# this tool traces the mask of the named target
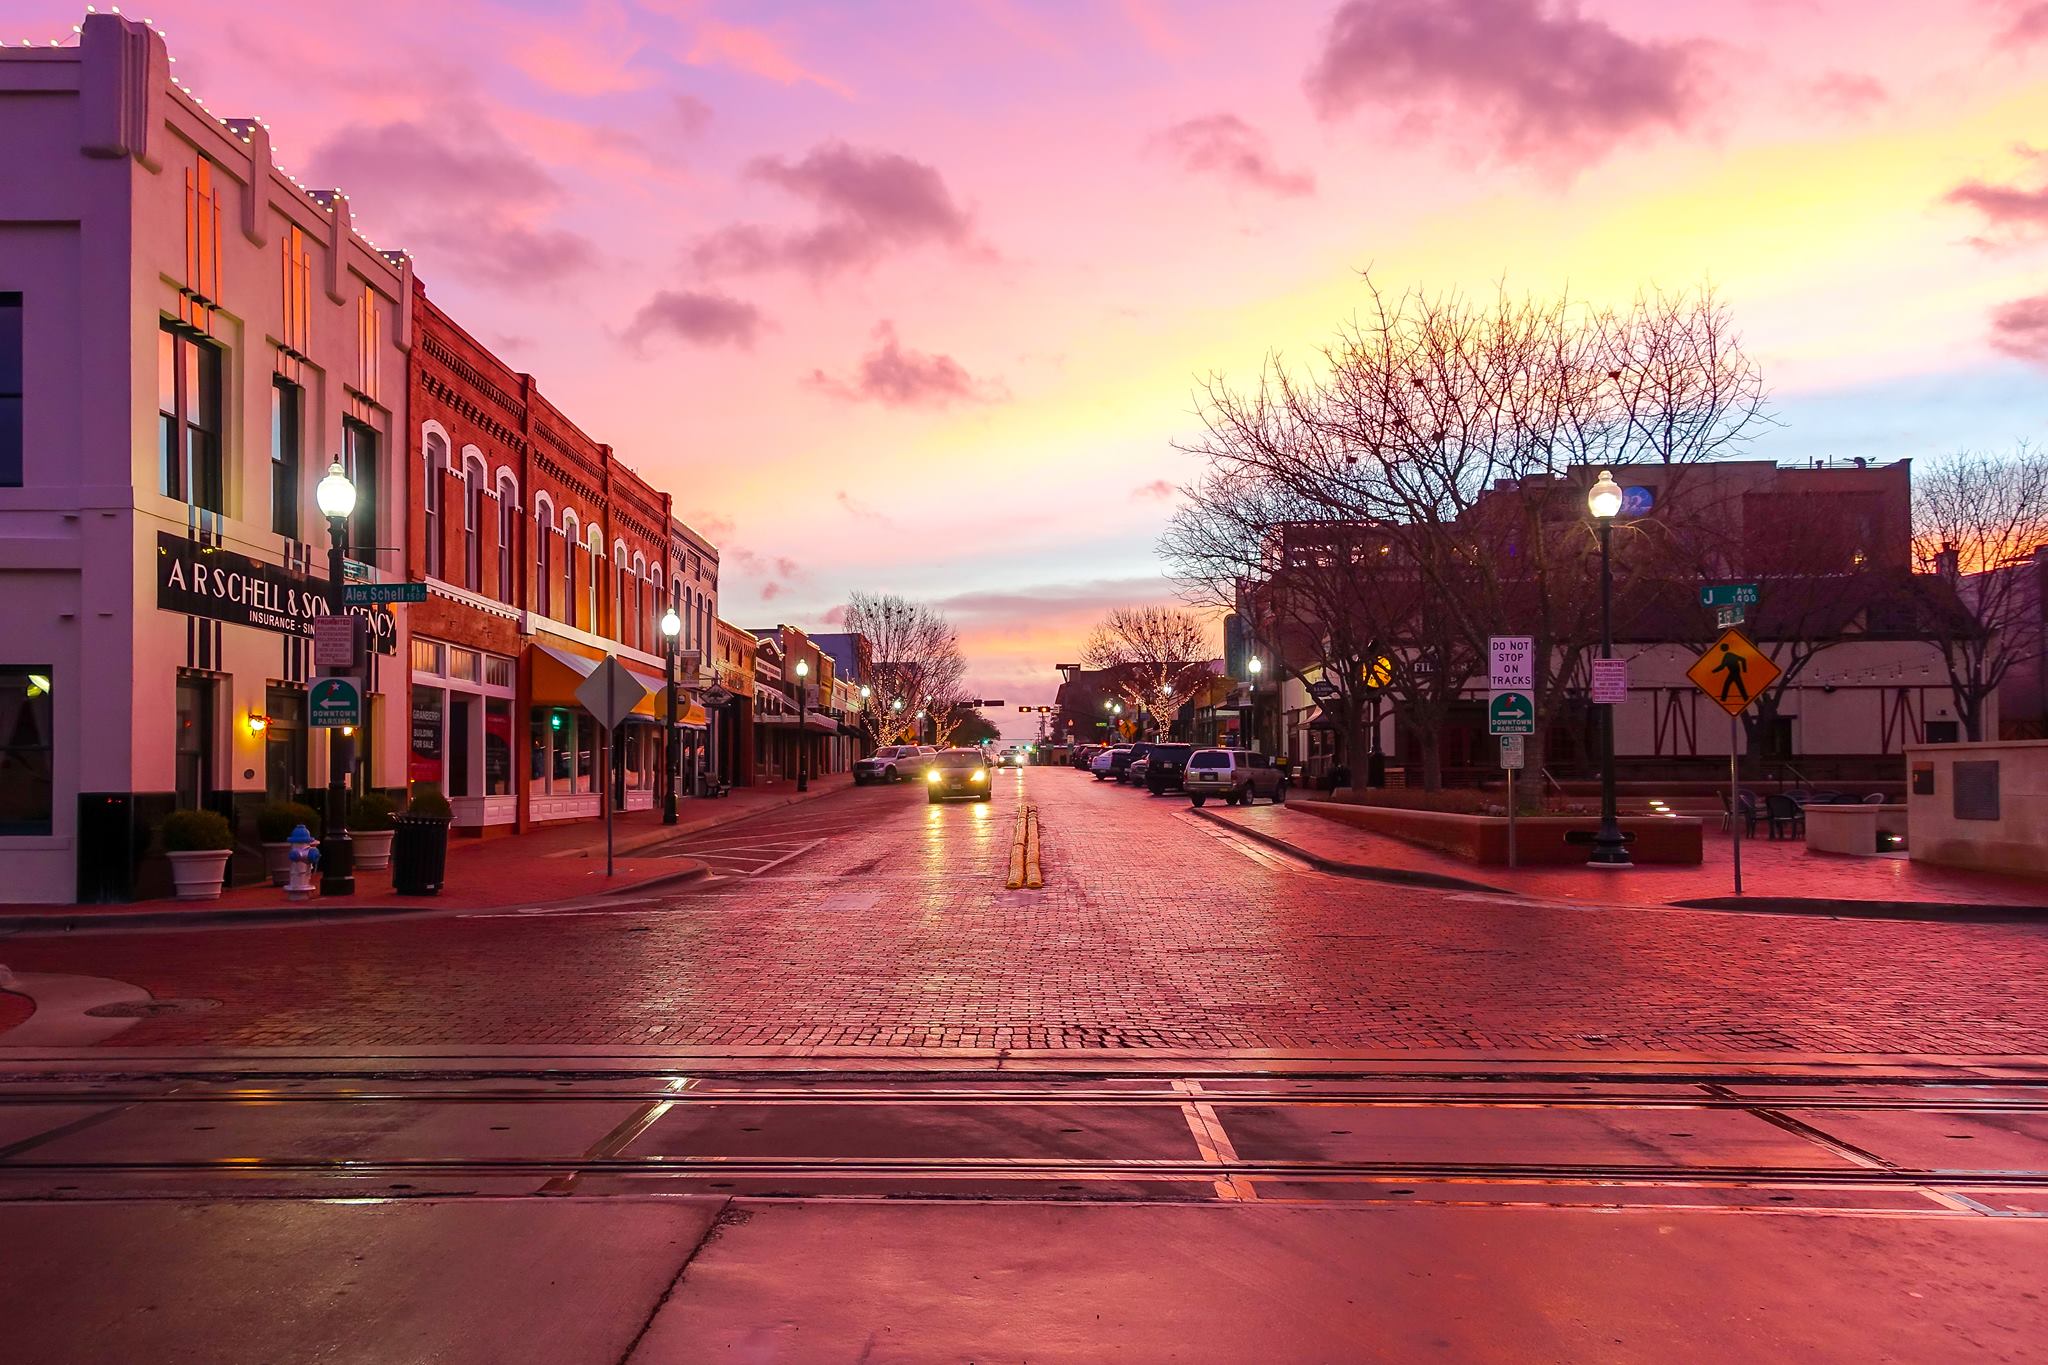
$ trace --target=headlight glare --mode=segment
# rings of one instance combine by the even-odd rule
[[[988,775],[986,769],[977,769],[972,773],[971,780],[976,782],[985,781]]]
[[[937,768],[927,769],[927,781],[935,783],[941,780],[941,773]]]

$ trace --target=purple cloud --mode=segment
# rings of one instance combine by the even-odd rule
[[[1163,500],[1171,498],[1176,490],[1172,483],[1162,478],[1143,485],[1133,490],[1132,497],[1137,500]]]
[[[673,336],[695,345],[751,347],[764,323],[758,307],[746,301],[715,293],[661,290],[638,311],[625,333],[626,339],[637,348],[658,335]]]
[[[750,224],[733,225],[702,238],[691,251],[694,262],[706,271],[747,273],[780,267],[794,268],[816,279],[870,267],[890,253],[932,244],[962,247],[970,241],[970,220],[934,168],[899,154],[861,150],[838,141],[815,148],[798,162],[764,156],[748,164],[747,177],[777,187],[813,206],[818,220],[809,228],[787,231]]]
[[[874,401],[890,407],[943,407],[955,402],[989,402],[1004,396],[1001,387],[977,381],[951,356],[915,352],[901,347],[892,322],[882,321],[873,332],[878,346],[863,358],[856,373],[844,381],[815,369],[806,381],[813,387],[847,401]]]
[[[2037,365],[2048,366],[2048,294],[2011,301],[1999,308],[1992,315],[1992,345],[2007,354]]]
[[[2009,0],[2003,7],[2012,14],[2011,22],[2000,37],[2003,43],[2030,44],[2048,37],[2048,4],[2035,0]]]
[[[420,255],[440,253],[436,261],[454,274],[495,284],[555,281],[596,264],[596,246],[586,236],[539,221],[564,197],[560,185],[542,164],[503,137],[479,108],[464,101],[440,105],[431,118],[345,126],[313,153],[307,167],[306,182],[368,191],[361,197],[369,206],[391,210],[379,235]]]
[[[1442,110],[1486,128],[1506,159],[1595,158],[1639,131],[1661,125],[1677,129],[1695,109],[1704,72],[1703,44],[1636,40],[1569,4],[1550,0],[1348,0],[1333,16],[1322,52],[1306,78],[1307,94],[1319,115],[1329,121],[1369,104],[1393,107],[1411,114]]]
[[[1816,100],[1844,114],[1858,114],[1889,101],[1889,93],[1882,83],[1869,76],[1850,72],[1834,71],[1826,74],[1811,84],[1810,91]]]
[[[1236,115],[1225,113],[1185,120],[1162,131],[1152,141],[1154,146],[1175,157],[1187,170],[1212,174],[1282,196],[1300,196],[1314,193],[1315,179],[1306,172],[1284,171],[1273,161],[1266,137]]]
[[[684,138],[694,138],[701,135],[713,121],[713,111],[710,105],[696,96],[686,93],[677,93],[672,96],[671,105],[677,126]]]
[[[1973,239],[1975,244],[1988,249],[2037,239],[2048,232],[2048,182],[2033,188],[1994,184],[1974,179],[1957,186],[1944,197],[1946,201],[1975,210],[1986,221],[1986,235]],[[2041,160],[2040,154],[2023,149],[2032,160]]]

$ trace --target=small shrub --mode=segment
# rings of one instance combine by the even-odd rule
[[[411,815],[449,818],[452,814],[451,806],[438,787],[432,784],[419,784],[412,791],[406,812]]]
[[[310,806],[294,802],[269,802],[259,807],[254,816],[259,839],[267,843],[278,843],[288,840],[293,829],[302,824],[317,838],[321,831],[320,814]]]
[[[234,845],[233,832],[227,818],[211,810],[177,810],[168,815],[159,830],[159,836],[165,852],[231,850]]]
[[[370,832],[389,830],[393,828],[397,806],[391,799],[378,792],[370,792],[356,799],[350,807],[350,829]]]
[[[1383,808],[1465,814],[1484,814],[1501,804],[1500,797],[1473,789],[1447,789],[1435,791],[1402,788],[1368,789],[1352,788],[1349,803]]]

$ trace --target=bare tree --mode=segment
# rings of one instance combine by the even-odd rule
[[[1914,497],[1915,557],[1922,572],[1937,576],[1946,590],[1922,615],[1929,641],[1941,649],[1958,714],[1967,740],[1983,740],[1985,705],[2014,666],[2036,663],[2043,655],[2040,550],[2048,544],[2048,457],[2021,442],[2009,456],[1961,451],[1916,470]]]
[[[943,744],[967,714],[965,684],[966,665],[955,631],[944,615],[930,606],[898,596],[855,592],[849,596],[844,619],[845,629],[856,636],[861,680],[871,690],[861,713],[861,723],[875,745],[909,742],[919,729],[921,711],[931,718]]]
[[[1416,291],[1391,296],[1368,282],[1368,310],[1322,349],[1313,368],[1293,372],[1273,359],[1254,385],[1241,391],[1212,379],[1200,399],[1211,440],[1192,449],[1214,460],[1219,430],[1231,437],[1230,467],[1252,471],[1334,519],[1391,527],[1440,614],[1427,637],[1454,631],[1467,658],[1480,658],[1490,633],[1533,634],[1539,713],[1556,718],[1583,683],[1587,647],[1597,634],[1596,540],[1585,509],[1584,492],[1596,469],[1642,463],[1676,467],[1733,453],[1769,421],[1759,372],[1742,351],[1726,311],[1710,291],[1644,295],[1622,310],[1499,294],[1489,305]],[[1545,761],[1541,731],[1528,744],[1532,768]],[[1667,497],[1684,481],[1666,471]],[[1461,689],[1464,675],[1441,681]]]
[[[1122,699],[1151,720],[1154,734],[1163,734],[1173,715],[1188,697],[1191,686],[1207,675],[1209,630],[1193,612],[1165,606],[1116,607],[1094,628],[1081,655],[1086,667],[1107,672]]]

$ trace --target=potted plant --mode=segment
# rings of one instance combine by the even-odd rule
[[[394,819],[398,834],[391,865],[393,891],[401,895],[437,895],[444,881],[449,826],[453,815],[449,802],[436,785],[422,783],[413,789],[406,811]]]
[[[182,900],[217,899],[222,889],[227,863],[233,848],[233,831],[227,819],[216,812],[204,810],[177,810],[168,815],[159,831],[159,838],[172,866],[176,897]]]
[[[392,841],[395,834],[396,805],[391,799],[378,792],[369,792],[352,802],[349,819],[349,830],[354,849],[354,864],[357,871],[377,871],[389,868]]]
[[[290,834],[302,824],[318,839],[321,830],[319,813],[310,806],[295,802],[275,801],[258,807],[254,818],[264,854],[266,869],[274,886],[283,887],[286,883],[289,868]]]

